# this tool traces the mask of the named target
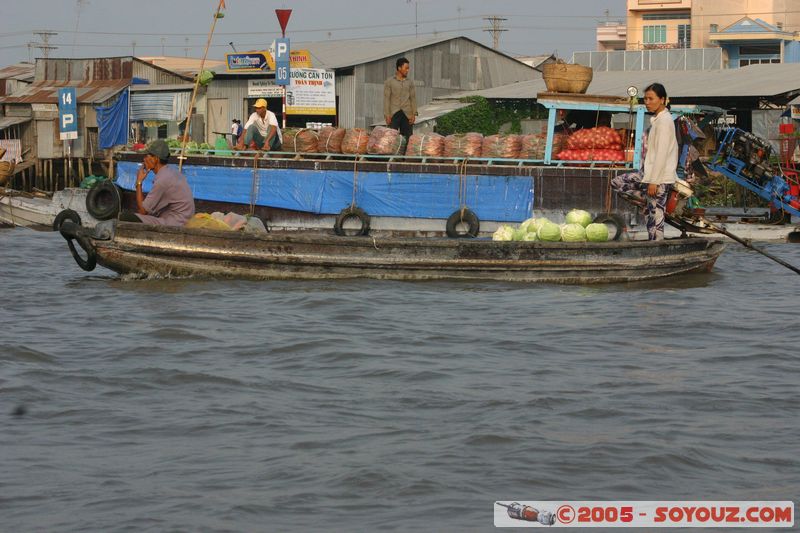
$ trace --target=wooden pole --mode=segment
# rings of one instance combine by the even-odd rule
[[[192,115],[192,111],[194,107],[199,86],[200,78],[202,74],[214,31],[218,18],[220,18],[220,12],[224,5],[224,0],[220,0],[213,17],[213,21],[208,36],[207,42],[196,79],[187,115],[184,133],[181,144],[181,153],[179,157],[178,171],[182,171],[183,162],[185,157],[187,139],[190,129]]]

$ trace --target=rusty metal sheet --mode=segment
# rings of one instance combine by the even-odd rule
[[[59,83],[54,81],[38,82],[12,96],[7,96],[0,98],[0,103],[11,104],[58,104],[58,89],[65,87],[75,87],[79,104],[97,104],[105,102],[129,86],[130,80],[118,79],[117,80],[86,82],[76,82],[72,80],[66,80]]]
[[[32,81],[34,78],[34,64],[24,64],[20,63],[20,64],[13,65],[0,69],[0,79],[6,80],[10,79],[22,81]]]

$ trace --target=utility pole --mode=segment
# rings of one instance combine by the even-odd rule
[[[162,56],[165,56],[165,43],[166,39],[165,37],[161,37],[161,46]]]
[[[189,43],[189,39],[187,36],[185,39],[185,47],[184,49],[185,53],[185,57],[188,57],[189,52],[189,48],[188,43]]]
[[[42,54],[45,59],[49,58],[50,50],[55,50],[59,47],[48,44],[52,36],[58,35],[58,33],[56,32],[45,30],[35,31],[34,30],[33,34],[39,36],[42,42],[35,42],[30,45],[41,50]]]
[[[493,45],[493,49],[498,49],[499,43],[500,34],[508,30],[501,27],[503,21],[509,20],[506,18],[495,16],[490,17],[484,17],[484,20],[486,20],[490,23],[490,27],[484,31],[491,33],[492,37]]]
[[[415,37],[418,38],[418,0],[407,0],[407,3],[411,3],[412,1],[414,2],[415,14]]]
[[[137,42],[134,39],[131,44],[132,44],[132,56],[135,57],[135,50]]]

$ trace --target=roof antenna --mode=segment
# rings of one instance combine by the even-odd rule
[[[238,53],[235,47],[233,42],[231,42],[233,41],[229,42],[230,47],[233,49],[234,53]]]

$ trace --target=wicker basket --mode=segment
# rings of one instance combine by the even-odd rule
[[[15,163],[7,161],[0,161],[0,186],[4,185],[8,179],[13,173],[15,168]]]
[[[543,64],[543,78],[549,92],[568,93],[585,93],[589,86],[592,80],[593,72],[592,68],[577,64],[555,63]]]

